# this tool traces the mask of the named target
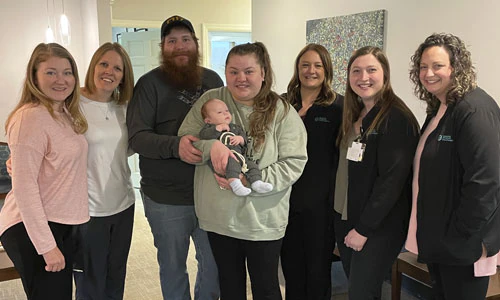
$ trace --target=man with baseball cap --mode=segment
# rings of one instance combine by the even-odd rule
[[[200,229],[194,208],[193,190],[194,164],[201,161],[201,152],[191,144],[199,139],[193,136],[177,136],[178,130],[185,116],[195,101],[207,90],[222,86],[223,82],[215,72],[199,65],[200,58],[198,40],[191,22],[181,16],[172,16],[163,22],[161,29],[161,65],[141,77],[136,84],[133,97],[128,105],[127,120],[130,147],[139,154],[141,177],[141,191],[146,215],[154,237],[160,271],[161,286],[164,299],[191,300],[186,262],[191,237],[195,245],[198,268],[194,299],[199,300],[219,299],[219,294],[217,268],[211,251],[206,232]]]

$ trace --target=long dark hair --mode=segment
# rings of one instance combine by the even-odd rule
[[[321,45],[312,43],[305,46],[299,53],[296,58],[294,68],[294,73],[288,85],[287,94],[288,101],[296,108],[300,103],[300,92],[301,84],[299,78],[299,65],[300,59],[307,51],[313,51],[318,54],[322,62],[325,77],[319,94],[314,103],[319,105],[326,106],[332,104],[336,97],[336,92],[332,89],[333,71],[333,67],[330,55],[327,49]]]
[[[352,64],[358,57],[366,55],[373,55],[381,65],[384,73],[383,86],[375,96],[375,105],[381,107],[370,127],[366,131],[366,135],[374,130],[378,130],[380,126],[385,119],[390,109],[394,107],[403,112],[411,122],[414,128],[414,133],[417,133],[419,125],[415,117],[411,111],[406,105],[393,91],[390,81],[390,66],[387,58],[380,48],[371,46],[366,46],[355,51],[348,62],[347,73],[347,77],[346,93],[344,99],[344,103],[343,118],[340,132],[336,144],[340,144],[351,129],[352,125],[359,117],[364,106],[363,102],[359,100],[359,96],[354,92],[350,84],[350,72]]]
[[[446,104],[454,103],[458,100],[462,99],[464,95],[471,91],[477,87],[476,77],[476,73],[472,64],[471,53],[467,50],[463,41],[459,38],[451,34],[439,33],[435,33],[426,38],[424,42],[420,45],[411,58],[410,79],[414,84],[414,92],[417,97],[427,103],[427,113],[429,114],[437,110],[440,104],[439,99],[434,95],[426,90],[420,81],[419,77],[420,71],[420,65],[423,52],[428,48],[435,46],[442,47],[447,51],[450,60],[450,64],[453,69],[451,73],[451,82],[446,97]]]

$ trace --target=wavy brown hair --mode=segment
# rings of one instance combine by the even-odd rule
[[[111,97],[118,104],[126,104],[131,99],[134,85],[134,78],[131,61],[125,49],[120,44],[107,42],[99,47],[95,52],[91,60],[85,80],[84,88],[91,94],[96,93],[96,87],[94,79],[95,72],[95,68],[105,54],[109,51],[114,51],[121,57],[123,64],[123,76],[122,80],[115,91],[113,93]]]
[[[380,126],[385,119],[390,109],[394,107],[398,109],[409,119],[413,126],[414,134],[418,133],[419,127],[417,120],[411,111],[406,105],[393,91],[390,81],[390,67],[389,62],[386,56],[380,48],[371,46],[366,46],[355,51],[349,60],[347,70],[347,77],[346,92],[344,98],[344,104],[342,124],[337,140],[337,144],[343,142],[345,137],[351,129],[353,124],[359,117],[364,105],[357,94],[352,90],[350,83],[350,73],[353,62],[359,57],[366,55],[373,55],[381,65],[383,70],[383,85],[379,92],[374,96],[375,103],[380,109],[370,126],[366,131],[366,135],[374,130],[378,130]]]
[[[231,57],[237,55],[237,56],[254,55],[258,63],[264,72],[264,79],[260,90],[253,100],[253,111],[249,117],[249,135],[253,137],[254,141],[254,148],[258,149],[265,143],[265,134],[273,120],[276,112],[276,106],[278,101],[282,101],[285,108],[285,114],[288,113],[289,108],[289,104],[275,92],[271,90],[274,75],[272,70],[270,58],[267,50],[263,43],[260,42],[241,44],[234,47],[229,51],[226,61],[226,67]]]
[[[321,45],[312,43],[305,46],[299,53],[296,58],[294,68],[294,73],[288,85],[287,92],[287,97],[290,104],[296,108],[300,105],[300,92],[301,84],[299,78],[299,63],[302,56],[309,51],[314,51],[319,55],[324,69],[324,80],[322,84],[321,90],[317,98],[314,102],[316,105],[327,106],[333,103],[336,97],[336,94],[332,87],[333,73],[333,67],[330,55],[327,49]]]
[[[39,65],[52,57],[56,57],[66,59],[69,61],[75,81],[75,86],[73,91],[64,102],[67,110],[68,110],[72,120],[72,125],[75,132],[81,134],[85,133],[88,127],[87,121],[81,111],[79,105],[80,92],[79,85],[79,77],[76,62],[70,53],[62,46],[56,43],[40,43],[35,48],[32,53],[26,69],[26,77],[23,86],[21,98],[17,105],[9,115],[5,124],[5,131],[7,132],[8,126],[15,113],[22,107],[27,104],[42,105],[46,107],[52,117],[57,120],[52,105],[54,101],[44,94],[39,88],[36,83],[37,82],[36,75]]]
[[[420,45],[413,56],[411,57],[410,79],[414,84],[414,92],[417,97],[427,103],[427,113],[429,114],[437,110],[440,104],[439,99],[434,95],[426,90],[420,81],[419,77],[420,71],[420,66],[423,52],[428,48],[436,46],[444,48],[448,53],[452,69],[451,76],[451,82],[446,97],[446,103],[450,104],[460,100],[469,92],[477,87],[476,74],[475,70],[472,64],[471,54],[466,48],[465,43],[459,38],[451,34],[441,33],[435,33],[426,38],[424,42]]]

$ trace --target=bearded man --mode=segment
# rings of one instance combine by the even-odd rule
[[[217,268],[211,251],[206,232],[199,228],[194,208],[193,192],[194,164],[201,161],[201,152],[191,144],[199,139],[193,136],[177,136],[178,130],[185,116],[195,101],[206,91],[223,85],[221,78],[213,71],[199,66],[199,45],[191,22],[181,16],[172,16],[163,23],[161,29],[161,65],[142,76],[138,81],[134,89],[134,94],[128,106],[127,121],[130,147],[138,154],[141,174],[141,192],[146,216],[150,225],[154,238],[160,270],[160,281],[164,299],[191,300],[186,261],[191,237],[194,241],[198,263],[198,271],[196,282],[194,300],[219,299],[219,293]]]

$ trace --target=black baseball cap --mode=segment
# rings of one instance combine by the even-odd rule
[[[164,21],[161,27],[161,38],[165,37],[168,33],[169,34],[172,28],[178,26],[183,26],[187,28],[191,33],[194,33],[194,29],[190,21],[180,16],[176,15],[170,17]]]

